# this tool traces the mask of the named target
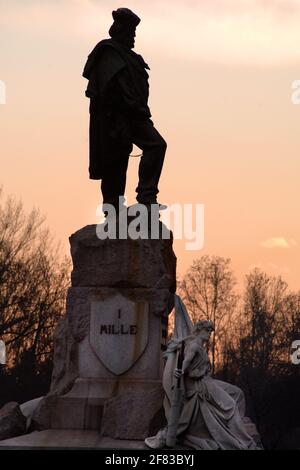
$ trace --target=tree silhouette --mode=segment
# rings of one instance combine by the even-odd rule
[[[7,373],[12,374],[14,370],[20,372],[20,364],[27,370],[27,379],[38,373],[40,368],[48,361],[52,360],[53,346],[53,332],[59,317],[64,314],[66,291],[69,284],[70,261],[60,256],[60,244],[55,244],[48,230],[43,227],[44,219],[40,214],[38,210],[34,209],[27,215],[24,210],[22,202],[18,201],[11,197],[4,198],[1,190],[0,197],[0,337],[6,344],[7,363],[6,368]]]
[[[215,326],[215,331],[212,337],[211,345],[212,359],[212,372],[215,373],[216,365],[221,363],[222,348],[221,344],[227,341],[228,335],[228,329],[236,308],[238,296],[235,290],[236,282],[234,275],[230,267],[230,259],[226,259],[218,256],[210,256],[206,255],[194,261],[187,273],[179,284],[179,289],[184,302],[193,322],[199,321],[204,318],[213,322]]]

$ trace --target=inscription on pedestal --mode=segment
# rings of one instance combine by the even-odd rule
[[[122,324],[120,323],[121,317],[121,309],[119,309],[118,314],[118,323],[117,325],[113,324],[101,324],[100,327],[100,335],[104,334],[113,335],[136,335],[137,333],[137,325],[130,325]]]
[[[134,302],[129,300],[121,294],[116,295],[104,301],[95,299],[91,301],[90,342],[91,346],[98,358],[106,368],[116,375],[121,375],[130,369],[141,356],[145,350],[148,342],[149,304],[146,302]]]

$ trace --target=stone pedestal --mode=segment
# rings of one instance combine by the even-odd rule
[[[176,258],[172,248],[172,235],[167,239],[97,239],[95,224],[83,228],[70,237],[71,253],[73,261],[72,284],[68,292],[66,314],[57,327],[55,334],[54,368],[50,393],[42,402],[33,418],[40,429],[80,429],[101,430],[102,434],[116,439],[141,439],[153,433],[161,425],[163,393],[161,381],[163,369],[162,351],[166,348],[168,316],[173,307],[173,294],[176,288]]]

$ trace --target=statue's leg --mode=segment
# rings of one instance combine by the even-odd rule
[[[111,157],[105,164],[101,185],[101,189],[103,197],[103,203],[108,203],[113,205],[118,208],[119,201],[119,197],[125,195],[126,180],[127,166],[128,168],[129,152],[122,150],[117,152],[112,152]]]
[[[162,169],[167,146],[166,142],[153,125],[152,121],[149,118],[148,120],[138,121],[134,121],[132,127],[132,140],[143,152],[139,167],[139,182],[136,189],[137,195],[137,201],[140,203],[157,203],[156,197],[158,192],[158,185]]]

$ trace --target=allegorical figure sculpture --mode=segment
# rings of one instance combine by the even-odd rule
[[[166,352],[167,358],[164,374],[164,387],[166,395],[164,405],[168,426],[159,431],[157,435],[146,439],[145,442],[149,448],[162,448],[168,445],[172,447],[177,444],[200,450],[215,450],[220,449],[229,450],[238,450],[257,449],[256,444],[247,432],[243,420],[245,409],[245,403],[243,391],[235,386],[215,379],[210,375],[211,367],[205,345],[214,329],[213,323],[205,320],[192,325],[184,306],[179,297],[175,295],[175,332]],[[182,360],[178,369],[178,358],[181,354]]]
[[[99,42],[89,56],[82,75],[89,80],[86,96],[90,98],[90,151],[89,174],[91,179],[101,180],[101,189],[103,197],[103,203],[109,203],[118,208],[119,196],[124,203],[124,198],[128,160],[134,144],[143,151],[139,167],[139,181],[136,189],[138,202],[146,205],[157,203],[158,186],[166,150],[166,142],[155,128],[151,119],[151,114],[148,105],[149,86],[148,81],[148,73],[149,67],[140,55],[134,52],[136,27],[140,22],[140,18],[128,8],[120,8],[112,12],[114,21],[109,31],[110,39],[105,39]]]

